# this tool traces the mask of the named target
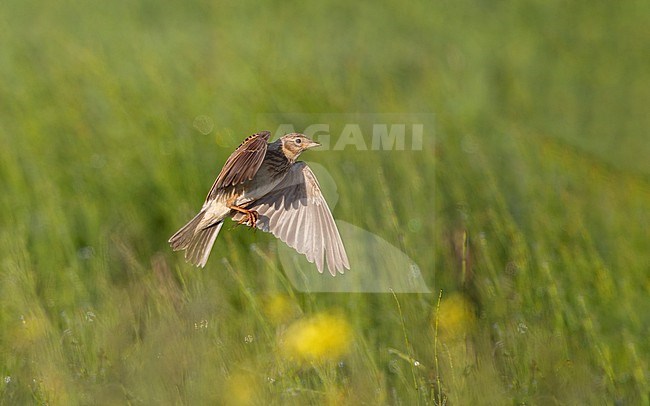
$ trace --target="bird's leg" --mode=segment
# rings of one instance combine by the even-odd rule
[[[258,218],[259,220],[259,215],[257,211],[253,210],[249,210],[235,205],[228,206],[232,210],[242,213],[245,217],[239,220],[238,224],[250,223],[250,227],[255,228]]]

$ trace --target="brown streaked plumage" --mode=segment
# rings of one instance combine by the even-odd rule
[[[336,225],[314,174],[305,163],[295,161],[303,151],[320,145],[302,134],[294,133],[288,134],[269,144],[270,132],[264,131],[246,138],[227,160],[210,190],[201,210],[196,216],[170,238],[169,243],[174,250],[185,250],[185,260],[201,267],[205,266],[213,245],[225,219],[229,217],[241,224],[245,224],[273,234],[298,252],[305,255],[309,261],[316,264],[318,271],[322,273],[325,265],[333,276],[351,267]]]

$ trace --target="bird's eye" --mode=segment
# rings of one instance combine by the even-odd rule
[[[295,139],[295,143],[297,144],[301,144],[302,140],[300,138],[296,138],[298,139]]]

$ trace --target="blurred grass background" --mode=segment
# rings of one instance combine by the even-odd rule
[[[303,404],[307,403],[368,404],[649,404],[650,262],[647,226],[650,222],[650,114],[649,2],[472,1],[400,2],[277,2],[65,1],[45,2],[6,0],[0,3],[0,250],[0,398],[3,404]],[[324,165],[336,180],[340,198],[334,216],[370,231],[400,248],[418,264],[434,295],[306,294],[291,290],[270,247],[274,237],[240,228],[221,233],[206,269],[197,271],[167,247],[167,238],[197,210],[225,158],[249,133],[277,127],[285,113],[435,113],[435,134],[426,133],[423,151],[326,151],[305,157]],[[214,129],[206,136],[192,125],[199,115],[213,119]],[[257,128],[259,116],[268,120],[267,128]]]

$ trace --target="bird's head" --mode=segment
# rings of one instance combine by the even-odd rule
[[[320,146],[321,144],[310,139],[304,135],[299,133],[291,133],[285,135],[280,138],[282,145],[282,149],[286,157],[291,161],[295,161],[302,152],[306,150],[311,148]]]

